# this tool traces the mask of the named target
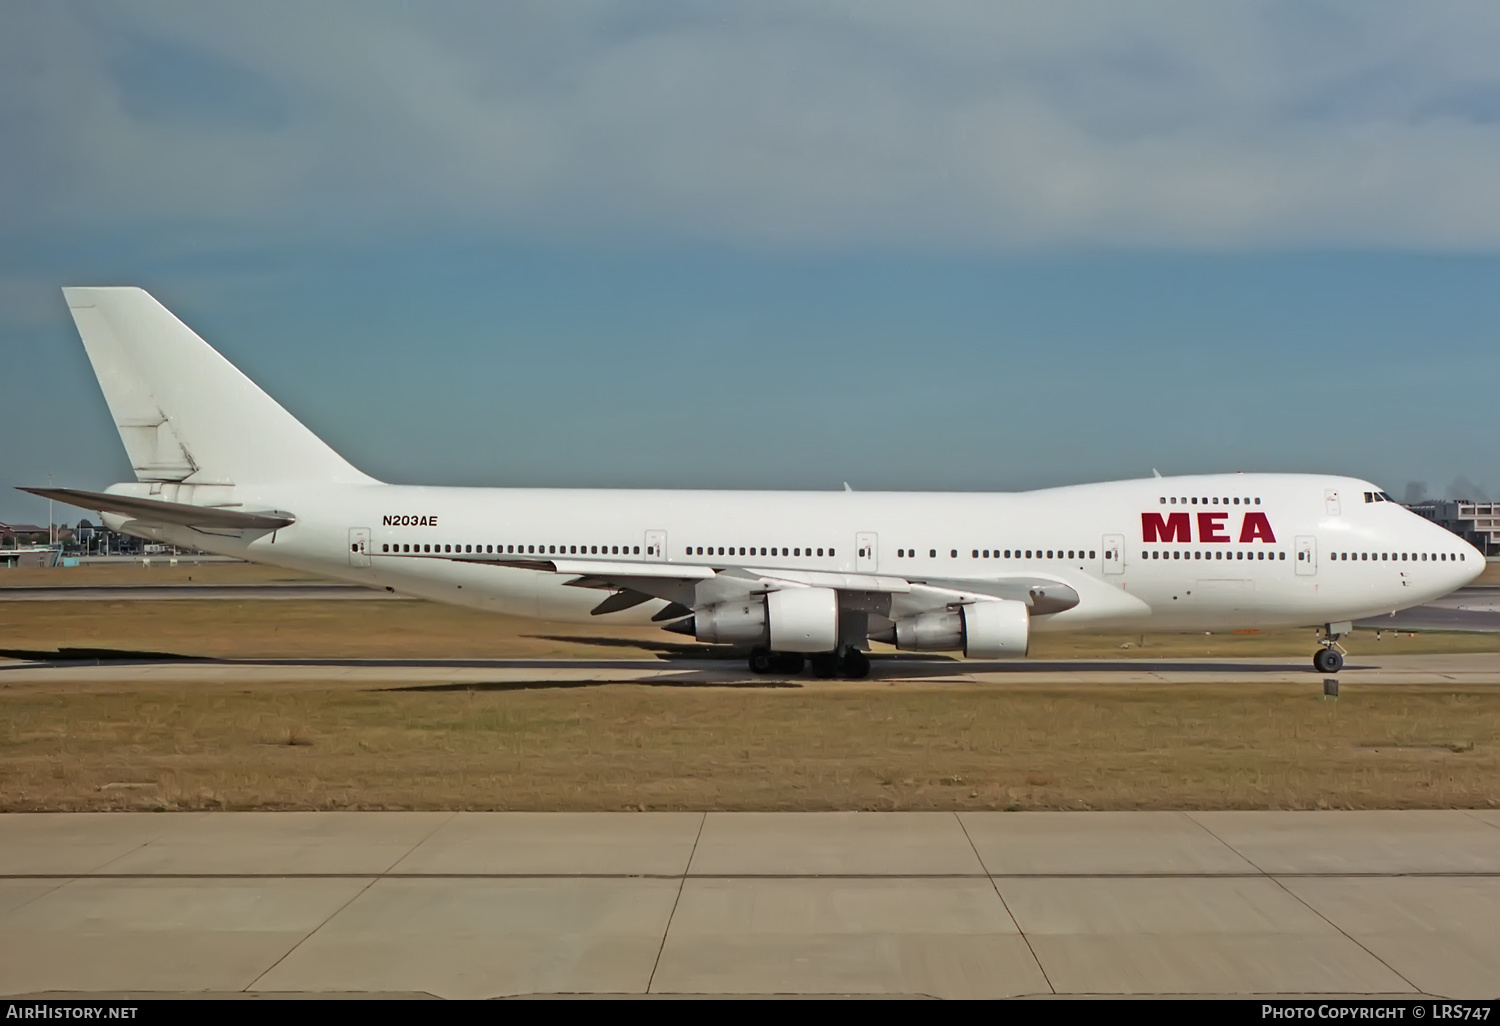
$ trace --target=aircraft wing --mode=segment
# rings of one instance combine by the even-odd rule
[[[891,575],[825,572],[739,566],[726,567],[563,558],[512,558],[476,555],[453,557],[456,561],[506,566],[573,576],[567,585],[617,592],[593,611],[597,614],[618,611],[657,597],[673,604],[653,618],[661,620],[685,616],[695,608],[788,587],[828,588],[861,605],[880,595],[903,614],[992,599],[1008,599],[1025,602],[1036,614],[1056,613],[1079,604],[1078,593],[1060,581],[1033,576],[1002,577],[984,580],[946,580],[912,579]]]
[[[44,488],[22,487],[22,491],[56,500],[85,509],[118,514],[145,522],[198,528],[275,530],[294,524],[295,516],[281,511],[246,511],[231,508],[202,506],[129,496],[64,488]]]

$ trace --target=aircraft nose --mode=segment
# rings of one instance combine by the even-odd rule
[[[1478,548],[1466,541],[1460,541],[1461,551],[1464,557],[1459,566],[1464,569],[1462,583],[1467,584],[1481,575],[1486,567],[1486,557]]]

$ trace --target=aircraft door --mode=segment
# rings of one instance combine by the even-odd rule
[[[369,547],[370,541],[370,528],[354,528],[349,530],[349,564],[354,567],[369,567],[371,563]]]
[[[856,573],[875,573],[878,569],[878,534],[871,532],[861,532],[856,534]]]
[[[1124,573],[1125,563],[1125,545],[1124,536],[1119,534],[1103,535],[1102,543],[1103,551],[1101,552],[1103,572],[1111,575]]]
[[[666,557],[667,533],[662,530],[647,530],[645,534],[645,544],[644,553],[647,561],[664,561]]]
[[[1316,574],[1316,542],[1314,536],[1296,536],[1296,561],[1295,571],[1297,575],[1310,576]]]

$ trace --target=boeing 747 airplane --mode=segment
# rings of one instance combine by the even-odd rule
[[[959,651],[971,659],[1021,658],[1040,631],[1210,631],[1321,625],[1314,666],[1324,673],[1343,667],[1339,640],[1354,620],[1431,601],[1475,579],[1484,557],[1466,541],[1404,509],[1373,482],[1328,475],[1228,474],[1140,479],[1013,493],[803,492],[464,488],[393,485],[374,480],[348,463],[142,289],[64,288],[67,301],[137,477],[97,492],[63,488],[25,489],[100,513],[107,526],[124,533],[442,602],[545,620],[656,624],[707,643],[739,646],[756,673],[798,673],[809,662],[818,676],[864,677],[871,640],[907,651]]]

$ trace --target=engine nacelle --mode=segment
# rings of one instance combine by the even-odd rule
[[[741,601],[726,602],[699,608],[693,618],[694,633],[698,640],[709,643],[740,644],[763,642],[766,634],[767,607],[763,597],[750,595]]]
[[[978,602],[963,606],[964,626],[964,653],[967,658],[1019,658],[1026,656],[1029,646],[1029,613],[1026,603],[1015,600],[999,600]]]
[[[830,588],[783,588],[766,595],[771,650],[779,652],[812,653],[832,652],[838,648],[839,622],[837,593]]]
[[[897,621],[891,638],[899,649],[911,651],[940,651],[961,649],[968,658],[992,658],[1023,657],[1029,648],[1029,616],[1026,603],[1014,600],[978,601],[962,606],[960,611],[929,612]]]

